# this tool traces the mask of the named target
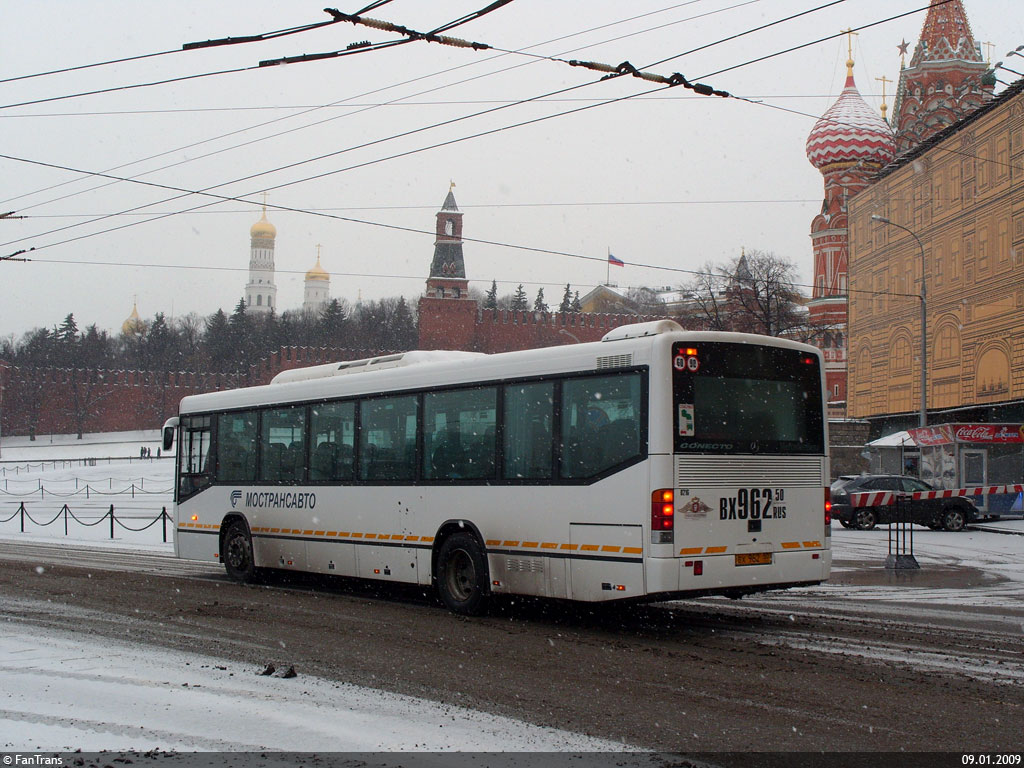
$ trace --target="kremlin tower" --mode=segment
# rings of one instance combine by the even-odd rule
[[[320,261],[320,246],[317,245],[317,258],[315,266],[306,272],[304,282],[304,291],[303,312],[318,313],[330,300],[330,275],[322,267]]]
[[[901,68],[892,118],[898,152],[902,153],[915,147],[948,126],[972,113],[992,97],[995,81],[974,38],[961,0],[931,0],[920,38],[908,67]],[[905,54],[908,46],[904,42],[899,48]]]
[[[457,207],[453,192],[453,181],[440,211],[436,214],[436,230],[435,249],[427,282],[427,295],[438,298],[468,299],[468,281],[466,276],[462,245],[462,214]]]
[[[463,214],[458,208],[453,193],[454,181],[440,209],[436,215],[435,247],[425,291],[418,304],[420,349],[474,349],[475,328],[477,323],[477,302],[469,297],[462,242]]]
[[[246,311],[253,313],[268,313],[275,310],[277,303],[276,297],[277,289],[274,280],[275,267],[274,263],[276,228],[267,219],[265,202],[260,221],[252,225],[250,230],[251,246],[249,268],[249,280],[245,289],[245,297]]]
[[[811,234],[814,262],[814,285],[811,299],[808,303],[810,323],[820,330],[816,344],[823,349],[826,363],[826,380],[829,401],[839,404],[846,401],[847,346],[848,236],[847,200],[870,185],[874,174],[895,158],[895,145],[892,131],[883,119],[873,111],[861,96],[855,85],[851,50],[844,89],[838,99],[816,123],[807,140],[806,153],[809,160],[824,176],[825,195],[821,211],[812,221]]]

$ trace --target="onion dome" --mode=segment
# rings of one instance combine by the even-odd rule
[[[853,60],[847,60],[848,73],[844,89],[837,100],[816,123],[809,136],[806,145],[806,154],[812,165],[821,170],[831,165],[841,163],[862,163],[880,167],[890,162],[895,157],[895,145],[893,133],[889,126],[864,100],[855,86],[853,75]]]
[[[127,335],[131,335],[139,333],[144,329],[144,325],[137,311],[137,304],[133,303],[133,308],[129,316],[122,325],[122,334]]]
[[[328,273],[321,266],[319,255],[318,254],[315,266],[305,273],[305,281],[317,280],[320,281],[328,281],[330,278]]]
[[[259,221],[252,225],[250,232],[251,238],[267,238],[272,239],[276,238],[276,227],[267,220],[266,213],[266,209],[264,206],[262,215]]]

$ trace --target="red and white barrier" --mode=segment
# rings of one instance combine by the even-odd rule
[[[853,508],[888,506],[895,504],[897,496],[909,497],[915,500],[920,500],[1005,494],[1015,494],[1024,492],[1024,485],[1020,484],[1008,485],[986,486],[947,490],[921,491],[910,493],[901,493],[890,491],[875,491],[850,494],[850,503]]]

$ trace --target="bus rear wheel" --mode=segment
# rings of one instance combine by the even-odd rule
[[[460,532],[447,537],[438,551],[436,578],[440,598],[447,608],[456,614],[467,615],[478,615],[484,612],[489,596],[487,569],[486,559],[478,542],[471,534]]]
[[[237,582],[244,583],[255,581],[256,576],[256,569],[254,563],[252,541],[247,527],[243,521],[237,520],[230,523],[224,537],[222,551],[222,558],[228,577]]]

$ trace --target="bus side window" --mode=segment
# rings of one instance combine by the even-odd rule
[[[504,405],[504,462],[503,473],[505,479],[541,480],[550,479],[552,474],[554,389],[551,381],[525,384],[513,384],[505,386]]]
[[[360,422],[359,454],[360,480],[413,480],[415,476],[416,423],[418,398],[414,396],[398,396],[372,399],[363,401],[360,410]]]
[[[311,437],[312,445],[310,461],[310,481],[345,481],[354,479],[355,402],[349,401],[319,404],[311,408]]]
[[[255,464],[257,435],[256,422],[257,414],[253,412],[238,413],[220,414],[217,418],[217,443],[216,450],[217,481],[223,483],[249,483],[256,479]]]
[[[260,480],[272,482],[303,482],[305,478],[305,407],[288,407],[264,411],[261,419],[260,438],[262,457],[260,472]]]
[[[424,395],[424,445],[423,478],[447,480],[453,479],[472,480],[490,479],[494,477],[496,444],[495,433],[497,389],[492,387],[476,389],[465,389],[428,393]]]
[[[592,477],[641,455],[640,435],[641,413],[641,377],[637,372],[603,376],[593,376],[568,379],[563,383],[561,418],[562,435],[561,452],[561,478],[578,479]]]

